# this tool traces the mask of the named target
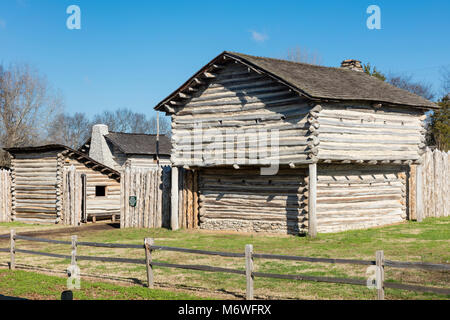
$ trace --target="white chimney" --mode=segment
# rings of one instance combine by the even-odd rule
[[[92,127],[91,141],[89,153],[89,157],[100,163],[101,163],[109,167],[113,168],[115,167],[115,163],[110,149],[104,136],[109,133],[107,125],[101,124],[97,124]]]

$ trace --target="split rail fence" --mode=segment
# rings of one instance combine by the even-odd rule
[[[218,272],[242,275],[246,277],[246,300],[254,300],[254,278],[267,278],[322,282],[366,286],[371,286],[377,289],[377,299],[384,300],[385,294],[385,288],[450,295],[450,288],[440,288],[405,284],[389,282],[385,282],[385,267],[413,269],[422,269],[432,271],[450,271],[450,264],[440,264],[417,262],[407,262],[393,261],[385,259],[383,251],[376,251],[375,261],[361,260],[325,258],[279,255],[255,253],[252,245],[246,244],[244,253],[221,252],[155,245],[153,238],[144,238],[144,245],[86,242],[78,241],[77,236],[72,236],[72,241],[64,241],[18,235],[12,229],[10,235],[0,235],[4,238],[10,238],[10,248],[0,248],[0,252],[10,252],[10,269],[14,270],[16,266],[15,259],[16,253],[20,253],[45,256],[64,259],[71,259],[73,265],[82,260],[146,265],[147,281],[149,289],[154,287],[153,267],[163,267],[212,272]],[[320,263],[361,265],[374,266],[374,276],[367,280],[360,279],[317,276],[298,274],[282,274],[254,272],[254,259],[266,259]],[[177,264],[153,261],[152,253],[156,250],[237,258],[245,258],[245,270],[226,268],[204,265],[195,265]],[[145,249],[145,259],[138,259],[111,257],[87,256],[77,255],[77,246],[84,246],[110,248]],[[16,240],[25,240],[27,241],[71,245],[71,255],[66,255],[16,248]]]

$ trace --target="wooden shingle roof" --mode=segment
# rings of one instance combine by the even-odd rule
[[[230,59],[243,64],[256,72],[264,74],[281,83],[309,99],[319,101],[357,101],[405,106],[424,109],[438,109],[438,105],[417,95],[389,84],[365,73],[341,68],[327,67],[270,58],[259,57],[238,53],[225,51],[211,61],[179,88],[156,106],[155,110],[163,110],[170,113],[171,105],[185,95],[189,87],[193,87],[202,80],[207,78],[206,73],[213,72],[216,67]]]
[[[111,132],[104,137],[115,146],[123,153],[129,155],[155,155],[157,152],[157,139],[156,135],[146,134],[127,133],[117,132]],[[164,135],[159,135],[159,155],[171,155],[171,142],[169,137]]]
[[[114,169],[107,166],[94,160],[84,153],[73,149],[67,146],[59,144],[48,144],[50,145],[35,146],[25,147],[3,148],[8,152],[13,155],[17,154],[38,153],[42,153],[52,151],[61,151],[65,155],[69,156],[86,165],[86,167],[91,168],[96,171],[100,171],[104,174],[120,182],[120,173]]]

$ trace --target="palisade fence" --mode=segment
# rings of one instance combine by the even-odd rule
[[[64,195],[63,204],[63,221],[64,225],[68,225],[77,226],[82,219],[82,182],[81,173],[76,170],[75,166],[71,165],[73,166],[68,167],[64,167],[63,172],[63,178],[62,182],[63,190],[62,194]],[[61,206],[61,195],[57,195],[57,205]]]
[[[130,227],[139,228],[157,228],[170,226],[170,207],[171,169],[168,165],[154,169],[126,168],[121,174],[121,201],[120,228],[126,228]]]
[[[11,177],[10,170],[0,169],[0,222],[9,222],[11,219]]]
[[[450,295],[450,288],[440,288],[405,284],[394,282],[385,282],[385,267],[413,269],[450,272],[450,264],[440,264],[417,262],[405,262],[393,261],[385,259],[383,251],[376,251],[375,260],[362,260],[325,258],[294,256],[254,253],[252,245],[247,244],[243,253],[237,253],[200,250],[156,245],[153,238],[145,238],[142,245],[87,242],[78,241],[77,236],[72,236],[72,241],[64,241],[17,235],[13,229],[9,235],[0,235],[0,238],[10,238],[10,248],[0,248],[0,252],[10,252],[9,266],[13,271],[16,267],[15,258],[17,253],[45,256],[64,259],[71,259],[72,266],[81,260],[117,263],[124,263],[146,265],[147,284],[149,288],[154,288],[154,267],[162,267],[235,274],[246,276],[246,300],[254,300],[254,284],[255,278],[266,278],[321,282],[365,286],[370,286],[377,289],[377,299],[381,300],[385,299],[385,288]],[[302,274],[282,274],[254,272],[255,259],[264,259],[318,263],[366,265],[374,271],[373,276],[366,280],[351,278],[344,278],[306,275]],[[245,270],[217,267],[205,265],[196,265],[176,264],[154,261],[152,255],[155,250],[178,252],[188,254],[196,254],[216,256],[238,258],[245,262]],[[143,256],[146,258],[138,259],[111,257],[87,256],[76,255],[78,246],[110,248],[144,249]],[[65,255],[17,248],[16,240],[71,245],[71,255]]]
[[[450,203],[449,199],[450,187],[450,169],[448,153],[436,149],[432,152],[428,147],[423,156],[422,171],[423,186],[422,190],[423,208],[423,218],[432,217],[441,217],[450,215]]]

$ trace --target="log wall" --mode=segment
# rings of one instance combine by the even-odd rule
[[[407,218],[406,198],[407,194],[407,174],[408,168],[404,166],[382,165],[375,166],[355,165],[322,165],[318,165],[317,204],[317,218],[318,232],[337,232],[352,229],[359,229],[395,223],[403,221]]]
[[[0,222],[11,222],[11,171],[7,170],[0,169]]]
[[[265,76],[252,71],[242,65],[230,63],[218,74],[182,105],[175,105],[176,111],[172,118],[172,146],[173,150],[172,159],[175,166],[192,165],[205,166],[215,164],[258,164],[279,158],[280,163],[309,163],[317,152],[315,146],[316,140],[313,125],[309,121],[310,112],[313,108],[306,100],[301,98],[286,87]],[[279,131],[279,154],[270,154],[271,136],[266,136],[260,132],[272,133],[275,129]],[[202,149],[197,150],[192,147],[193,142],[198,139],[202,139]],[[261,150],[266,150],[268,154],[260,155]],[[245,136],[245,141],[239,140]],[[250,158],[256,162],[251,163]]]
[[[152,158],[154,157],[134,155],[136,156],[129,156],[126,162],[126,165],[131,167],[134,168],[140,168],[145,169],[152,168],[156,169],[157,167],[157,161]]]
[[[276,176],[261,176],[258,168],[236,170],[232,168],[202,168],[199,173],[199,183],[200,227],[204,229],[215,229],[254,232],[262,232],[298,234],[307,231],[306,211],[307,207],[307,187],[305,181],[307,172],[306,168],[292,169],[281,169]]]
[[[57,175],[57,151],[34,154],[17,154],[12,160],[12,209],[13,217],[14,221],[31,222],[58,223],[58,217],[56,204],[57,198],[57,186],[61,179]]]
[[[319,160],[352,160],[385,161],[418,160],[424,151],[425,145],[424,113],[418,110],[382,107],[376,108],[371,106],[343,104],[321,104],[322,110],[317,113],[319,126],[319,151],[318,156]]]

